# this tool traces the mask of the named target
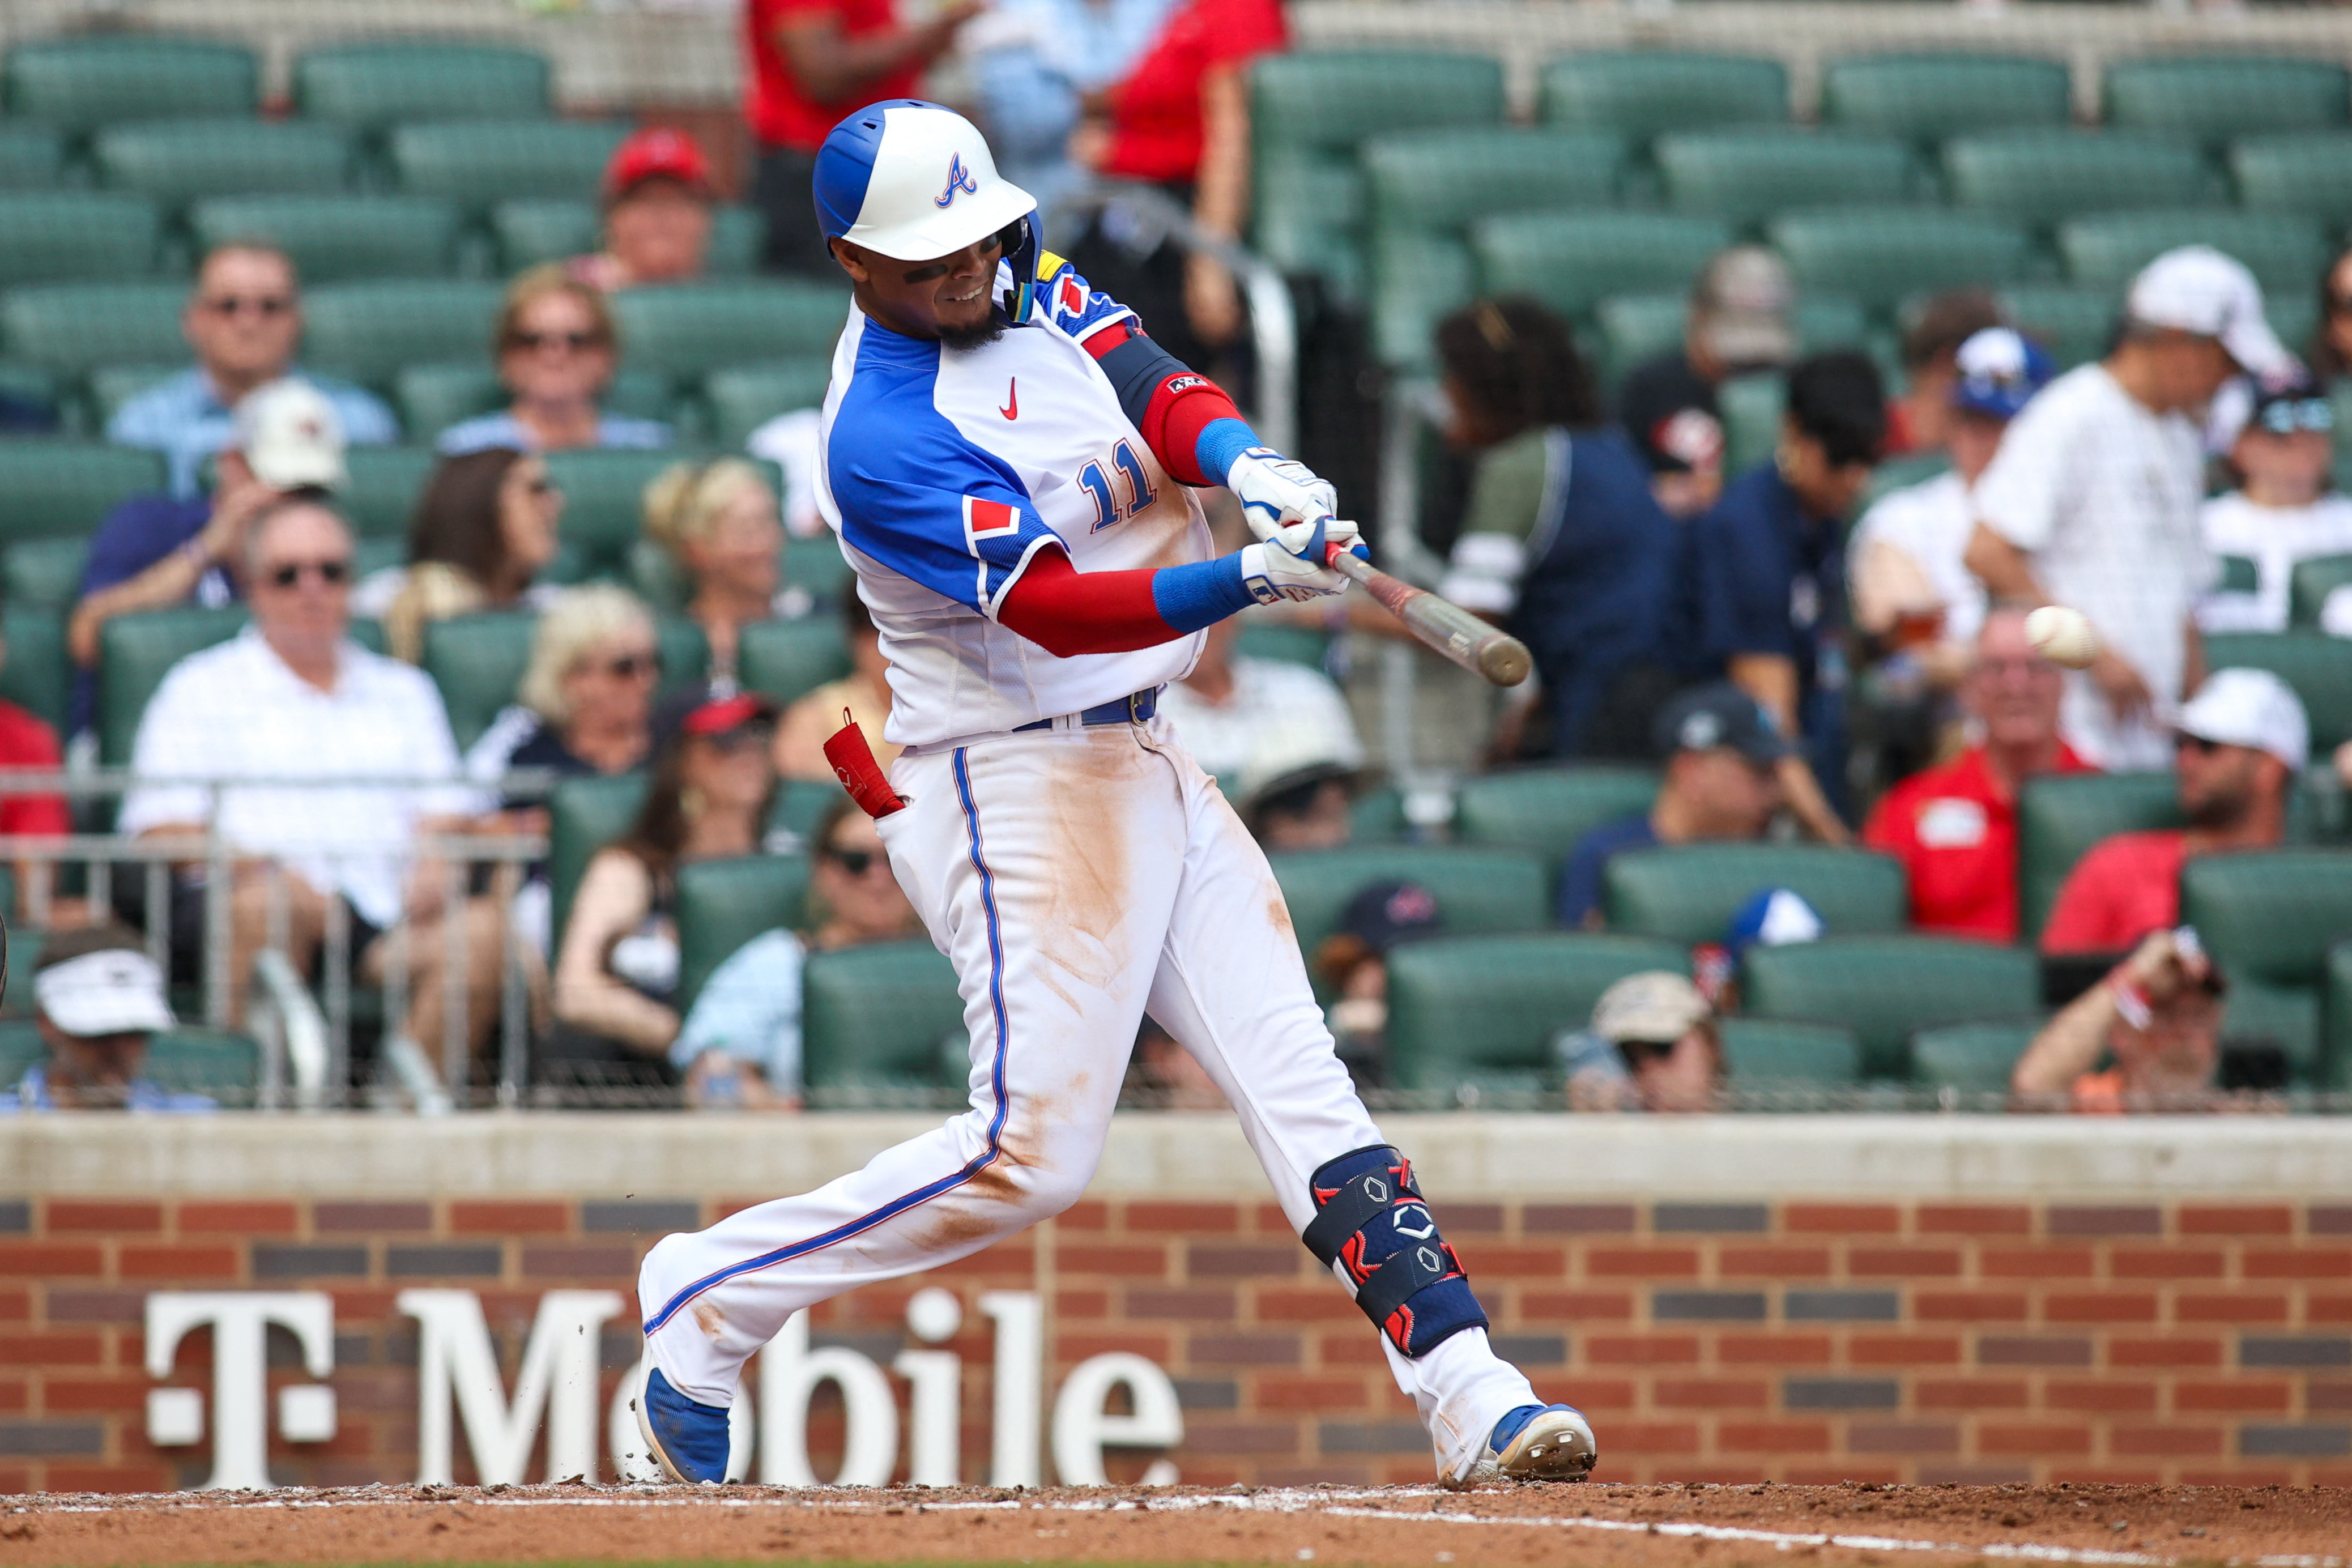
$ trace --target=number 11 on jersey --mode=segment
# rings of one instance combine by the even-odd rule
[[[1098,513],[1090,531],[1097,531],[1134,517],[1156,502],[1156,492],[1130,444],[1122,438],[1114,450],[1111,463],[1127,479],[1129,500],[1122,505],[1114,483],[1100,460],[1089,462],[1077,475],[1077,481],[1092,497]]]

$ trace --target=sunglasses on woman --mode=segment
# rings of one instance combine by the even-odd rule
[[[604,674],[615,680],[625,681],[657,676],[659,669],[658,655],[632,653],[618,656],[604,661],[585,663],[583,668]]]
[[[334,560],[280,563],[265,573],[266,580],[279,590],[291,589],[308,574],[314,574],[320,582],[329,586],[338,586],[346,583],[352,567],[347,560]]]
[[[852,878],[863,877],[875,864],[878,858],[877,851],[861,847],[846,847],[826,845],[823,853],[836,863]]]
[[[2290,436],[2299,432],[2331,433],[2334,426],[2333,408],[2328,400],[2317,398],[2276,401],[2264,406],[2255,414],[2255,422],[2265,430],[2277,436]]]
[[[509,338],[509,343],[511,348],[534,352],[550,346],[560,346],[572,353],[583,353],[604,346],[602,337],[593,332],[518,331]]]

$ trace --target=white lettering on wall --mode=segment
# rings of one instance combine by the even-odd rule
[[[419,1445],[417,1482],[444,1485],[454,1479],[453,1403],[462,1422],[481,1482],[487,1484],[520,1482],[543,1415],[548,1427],[548,1479],[596,1477],[596,1415],[601,1324],[623,1311],[623,1298],[615,1291],[554,1290],[543,1296],[530,1335],[511,1404],[508,1400],[478,1295],[469,1289],[407,1289],[395,1298],[397,1309],[419,1321]]]
[[[807,1410],[816,1386],[828,1380],[837,1384],[845,1404],[845,1448],[841,1470],[830,1484],[851,1486],[886,1486],[889,1482],[898,1449],[898,1410],[887,1376],[871,1358],[845,1346],[809,1349],[808,1312],[796,1311],[759,1355],[760,1416],[765,1440],[759,1445],[761,1479],[766,1483],[799,1487],[821,1484],[811,1465],[806,1446]]]
[[[979,1297],[979,1310],[995,1321],[992,1446],[989,1484],[998,1487],[1041,1485],[1041,1415],[1044,1348],[1042,1310],[1034,1292],[987,1292]]]
[[[1122,1352],[1099,1354],[1078,1364],[1065,1382],[1054,1407],[1052,1443],[1055,1470],[1064,1485],[1105,1485],[1108,1479],[1102,1458],[1104,1447],[1171,1447],[1182,1442],[1183,1429],[1180,1402],[1173,1384],[1160,1367],[1138,1353]],[[1176,1466],[1164,1458],[1154,1460],[1141,1479],[1145,1485],[1171,1485],[1177,1479]],[[1130,1414],[1108,1414],[1105,1408],[1110,1390],[1124,1384],[1132,1405]]]
[[[170,1375],[178,1344],[189,1331],[208,1325],[213,1332],[214,1387],[212,1415],[214,1468],[207,1489],[261,1489],[271,1486],[267,1468],[267,1328],[275,1323],[293,1332],[311,1377],[323,1379],[333,1371],[332,1298],[323,1292],[155,1292],[146,1297],[145,1369],[157,1380]],[[335,1435],[336,1418],[333,1390],[320,1384],[281,1389],[278,1415],[281,1436],[295,1442],[322,1442]],[[205,1421],[201,1397],[194,1389],[164,1388],[151,1391],[148,1402],[148,1436],[157,1446],[184,1446],[201,1442]]]
[[[916,1484],[948,1487],[959,1484],[961,1358],[950,1350],[901,1350],[891,1365],[910,1384],[908,1445],[908,1480]],[[961,1329],[964,1316],[961,1304],[952,1292],[932,1286],[916,1293],[908,1303],[906,1317],[909,1331],[919,1341],[935,1345],[951,1340]]]

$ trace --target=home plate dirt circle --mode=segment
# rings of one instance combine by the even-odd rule
[[[763,1560],[898,1563],[1532,1564],[1646,1568],[1733,1564],[1789,1557],[1892,1565],[2007,1561],[2161,1568],[2221,1563],[2268,1568],[2352,1568],[2352,1490],[2326,1488],[2000,1486],[1579,1485],[1448,1493],[1427,1488],[920,1489],[655,1488],[564,1484],[481,1489],[404,1486],[259,1493],[44,1494],[0,1499],[0,1562],[24,1568],[106,1568],[118,1564],[300,1564]]]

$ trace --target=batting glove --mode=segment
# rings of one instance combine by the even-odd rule
[[[1304,600],[1345,591],[1349,580],[1336,571],[1289,552],[1275,543],[1263,542],[1245,546],[1238,552],[1244,586],[1255,601],[1269,605],[1281,600]]]
[[[1344,550],[1355,548],[1359,536],[1356,524],[1338,519],[1335,488],[1303,464],[1264,447],[1248,449],[1233,462],[1226,483],[1242,503],[1244,515],[1255,537],[1292,554],[1321,562],[1327,542],[1339,542]]]

